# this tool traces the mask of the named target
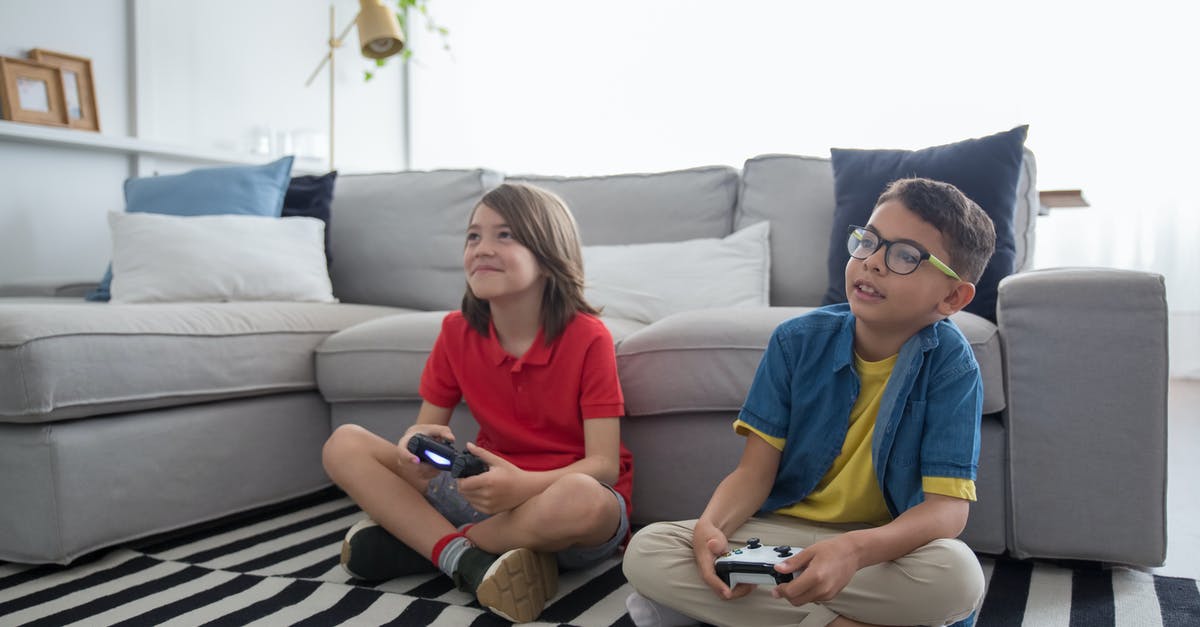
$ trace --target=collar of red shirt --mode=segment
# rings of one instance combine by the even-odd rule
[[[494,366],[501,366],[507,359],[512,359],[517,362],[517,369],[523,365],[547,365],[551,355],[551,346],[546,345],[543,335],[544,331],[541,327],[531,346],[524,355],[519,358],[514,357],[505,351],[499,341],[493,322],[489,320],[489,336],[485,347]]]

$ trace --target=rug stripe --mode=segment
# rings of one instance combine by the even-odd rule
[[[322,627],[340,624],[358,616],[364,612],[384,595],[378,591],[361,588],[351,588],[343,597],[330,607],[292,625],[292,627]]]
[[[569,623],[582,613],[586,609],[607,596],[627,582],[623,573],[621,565],[617,564],[577,589],[559,599],[545,609],[539,619],[543,621],[563,623]]]
[[[26,623],[26,627],[39,627],[55,625],[63,625],[92,618],[118,607],[199,578],[209,572],[193,565],[168,575],[128,587],[56,613],[45,616],[40,619]],[[105,624],[110,621],[98,621],[94,624]]]
[[[985,598],[977,622],[978,627],[1021,627],[1025,608],[1028,600],[1029,588],[1033,566],[1024,562],[996,561],[992,568],[992,573]]]
[[[246,590],[262,580],[250,576],[216,571],[194,583],[205,585],[198,591],[184,590],[183,597],[140,613],[114,625],[124,627],[136,625],[158,625],[174,618],[211,604]]]
[[[1071,570],[1052,566],[1042,566],[1033,569],[1030,582],[1029,596],[1025,609],[1023,624],[1027,627],[1068,627],[1070,623],[1070,604],[1072,580]]]
[[[339,528],[324,535],[291,545],[234,565],[225,567],[226,569],[241,572],[250,572],[265,569],[303,554],[311,552],[317,549],[337,544],[339,545],[347,530]]]
[[[331,555],[309,566],[281,575],[290,578],[327,580],[321,577],[333,569],[340,567],[340,552],[336,549]]]
[[[205,624],[214,626],[221,625],[244,625],[249,622],[272,614],[283,608],[300,602],[317,590],[322,584],[304,580],[298,580],[290,583],[271,597],[261,600]]]
[[[133,545],[137,550],[149,553],[158,553],[224,533],[250,527],[261,522],[274,520],[308,508],[339,500],[350,501],[343,492],[336,488],[327,488],[318,492],[281,503],[262,507],[207,523],[190,527],[161,536],[145,539],[138,544]]]
[[[203,623],[217,621],[231,613],[275,594],[291,583],[286,579],[245,576],[251,579],[251,585],[239,591],[232,592],[221,598],[217,598],[192,610],[163,623],[158,627],[192,627]]]
[[[1160,609],[1154,587],[1154,577],[1150,573],[1121,568],[1113,571],[1112,575],[1113,591],[1115,602],[1115,624],[1119,626],[1134,625],[1141,627],[1161,627],[1162,623]]]
[[[625,601],[633,591],[633,587],[626,583],[596,603],[587,608],[572,620],[573,625],[609,625],[615,617],[626,615],[627,611]]]
[[[352,516],[357,520],[360,511],[357,506],[349,505],[327,512],[298,520],[289,524],[273,525],[274,521],[265,521],[259,525],[262,531],[216,546],[190,554],[170,558],[195,563],[211,562],[223,557],[255,548],[265,543],[279,539],[294,533],[301,533],[323,524]],[[345,527],[343,533],[354,522],[349,522]]]
[[[1072,573],[1070,627],[1115,627],[1115,620],[1112,575],[1111,570],[1075,569]]]
[[[0,604],[0,616],[5,616],[59,599],[78,592],[158,565],[159,561],[143,556],[137,556],[110,567],[102,568],[89,574],[45,587],[39,590]],[[65,571],[62,575],[69,575],[71,571]],[[29,582],[35,585],[42,582]]]
[[[1183,578],[1155,576],[1155,587],[1162,615],[1164,627],[1193,627],[1200,624],[1200,588],[1197,581]]]
[[[412,601],[397,618],[385,625],[399,627],[411,627],[415,625],[429,625],[438,617],[447,606],[443,603],[418,598]]]
[[[316,583],[317,587],[312,593],[296,602],[286,604],[273,613],[248,624],[247,627],[274,627],[282,625],[292,625],[313,615],[329,609],[344,597],[352,588],[336,584],[323,584],[315,582],[306,583]]]

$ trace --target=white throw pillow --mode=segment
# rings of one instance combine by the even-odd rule
[[[764,307],[769,305],[770,264],[769,223],[764,221],[744,228],[724,238],[711,238],[661,243],[583,247],[586,297],[592,305],[604,308],[603,315],[650,323],[681,311],[717,307]]]
[[[335,302],[324,251],[324,224],[320,219],[305,217],[283,218],[241,215],[178,216],[150,213],[109,213],[109,222],[113,240],[111,302],[234,301],[286,301]]]

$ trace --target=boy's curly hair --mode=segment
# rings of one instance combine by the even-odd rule
[[[993,222],[980,206],[951,184],[924,178],[906,178],[891,182],[877,200],[876,206],[892,200],[897,201],[941,232],[950,257],[946,263],[956,271],[963,280],[974,283],[979,279],[994,251],[996,238]]]

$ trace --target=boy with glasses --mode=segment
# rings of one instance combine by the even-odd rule
[[[891,183],[879,198],[868,224],[849,228],[847,243],[851,256],[844,272],[849,303],[824,307],[780,324],[772,335],[734,428],[747,442],[739,465],[719,484],[699,520],[648,525],[633,538],[625,555],[624,572],[637,592],[627,602],[636,625],[681,625],[701,621],[716,625],[942,625],[969,618],[984,594],[983,572],[973,552],[956,538],[965,526],[970,501],[974,500],[983,392],[979,369],[967,340],[947,318],[973,300],[977,281],[994,250],[994,226],[982,209],[951,185],[926,179],[904,179]],[[787,545],[801,549],[774,568],[794,578],[777,586],[727,585],[715,573],[714,560],[729,550],[745,546],[753,537],[765,545]]]

